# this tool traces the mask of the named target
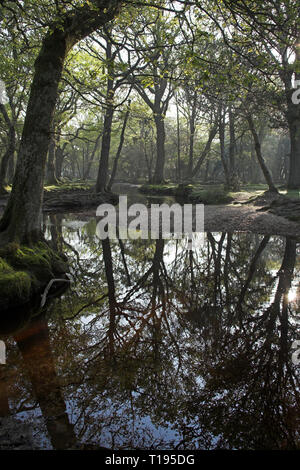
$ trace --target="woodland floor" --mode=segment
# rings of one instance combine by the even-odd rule
[[[268,212],[259,212],[258,210],[262,206],[246,205],[232,205],[212,206],[205,206],[205,218],[204,216],[205,231],[215,232],[219,231],[223,232],[244,231],[256,233],[296,237],[300,237],[300,224]]]

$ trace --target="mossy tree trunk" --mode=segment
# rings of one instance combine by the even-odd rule
[[[58,89],[63,69],[64,62],[68,52],[76,43],[112,19],[117,11],[117,7],[121,2],[114,0],[106,1],[92,0],[75,10],[67,13],[50,29],[45,38],[40,52],[35,63],[35,70],[25,119],[11,195],[3,217],[0,223],[1,239],[2,243],[8,241],[16,241],[30,244],[35,242],[41,238],[41,216],[45,168]]]
[[[40,239],[40,226],[45,167],[49,144],[50,132],[57,95],[58,84],[60,80],[64,62],[67,52],[67,44],[65,36],[62,31],[58,30],[48,34],[35,64],[35,71],[26,115],[13,184],[12,192],[5,212],[0,224],[0,230],[5,232],[9,240],[29,242]]]

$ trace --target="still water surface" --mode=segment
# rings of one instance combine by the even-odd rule
[[[106,447],[117,449],[289,449],[300,448],[300,419],[299,366],[292,361],[293,344],[300,336],[296,320],[300,313],[299,246],[293,239],[244,233],[206,233],[204,242],[191,251],[187,250],[186,240],[149,240],[100,241],[95,234],[96,219],[80,216],[50,215],[44,233],[58,249],[63,249],[70,259],[73,283],[62,295],[48,300],[41,314],[38,305],[18,312],[11,321],[1,324],[1,337],[7,345],[7,363],[0,366],[0,420],[4,430],[0,436],[0,448],[15,447],[41,449],[91,448]]]

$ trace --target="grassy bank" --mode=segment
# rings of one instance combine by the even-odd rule
[[[141,192],[145,194],[152,195],[172,196],[179,202],[211,204],[227,204],[233,201],[234,199],[233,195],[225,190],[222,185],[217,185],[209,186],[194,184],[165,184],[161,185],[143,185],[140,189]]]
[[[44,196],[46,197],[58,195],[60,193],[74,193],[78,192],[89,191],[93,189],[95,185],[95,181],[86,181],[88,182],[80,181],[72,181],[74,182],[69,181],[71,182],[65,182],[59,183],[56,185],[45,185],[44,188]]]

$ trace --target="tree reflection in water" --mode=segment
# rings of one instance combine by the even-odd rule
[[[200,449],[299,449],[299,368],[292,363],[292,343],[300,337],[295,320],[299,311],[299,265],[296,242],[292,239],[249,234],[207,233],[204,244],[192,252],[186,250],[184,241],[175,240],[100,242],[95,236],[95,227],[93,221],[83,227],[65,227],[62,218],[56,218],[56,230],[51,226],[52,239],[65,247],[67,255],[73,259],[74,286],[63,295],[49,303],[42,316],[36,316],[29,325],[10,336],[7,366],[2,366],[2,381],[0,387],[1,412],[17,417],[21,415],[39,433],[35,444],[38,449],[44,435],[49,437],[45,447],[62,448],[82,448],[83,444],[117,448]],[[44,419],[38,421],[37,409]]]

